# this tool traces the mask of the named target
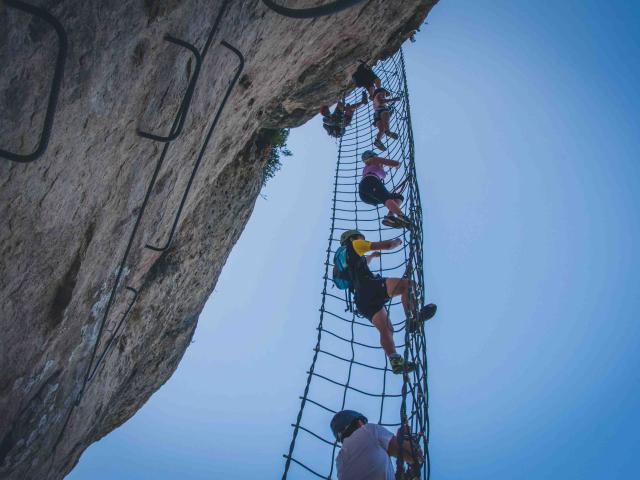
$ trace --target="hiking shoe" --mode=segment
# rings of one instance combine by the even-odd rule
[[[405,480],[419,480],[421,477],[421,462],[413,462],[415,463],[409,465],[404,477]]]
[[[419,320],[422,322],[426,321],[432,318],[436,313],[437,309],[437,305],[432,303],[431,303],[422,307],[419,314]]]
[[[409,333],[414,333],[419,329],[419,325],[430,319],[436,314],[437,308],[435,304],[431,303],[422,307],[418,315],[417,321],[414,321],[413,318],[408,318],[406,322]]]
[[[394,132],[388,131],[387,130],[386,135],[389,137],[395,140],[399,139],[398,138],[398,134]]]
[[[375,140],[373,144],[375,147],[382,151],[385,151],[386,149],[386,148],[382,142],[381,140]]]
[[[403,216],[396,216],[396,221],[400,227],[410,229],[412,229],[414,226],[410,218],[405,215],[401,215]]]
[[[416,365],[412,362],[405,362],[403,357],[398,354],[394,354],[388,357],[391,365],[392,371],[395,374],[408,373],[415,370]]]
[[[402,226],[398,221],[396,217],[391,215],[387,215],[382,219],[381,223],[386,226],[392,228],[402,228]]]

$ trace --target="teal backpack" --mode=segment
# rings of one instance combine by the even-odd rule
[[[334,255],[333,278],[334,285],[341,290],[352,290],[352,286],[351,277],[349,273],[347,261],[347,247],[343,245],[338,248]]]
[[[333,279],[334,285],[338,288],[345,291],[345,299],[346,307],[345,311],[354,311],[352,299],[353,286],[347,262],[347,246],[340,246],[334,254]]]

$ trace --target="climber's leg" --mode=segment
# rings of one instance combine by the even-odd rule
[[[403,216],[402,210],[400,209],[401,201],[402,200],[396,199],[388,199],[384,204],[388,209],[390,213],[394,214],[398,216]]]
[[[383,138],[385,132],[385,128],[382,120],[381,119],[376,122],[376,127],[378,128],[378,132],[376,136],[375,140],[373,144],[375,147],[382,151],[386,151],[386,148],[382,142],[382,136]]]
[[[405,278],[387,278],[386,281],[387,294],[389,297],[393,297],[401,295],[401,300],[406,314],[411,311],[410,304],[409,306],[408,292],[409,280]]]
[[[403,357],[397,353],[393,337],[393,328],[389,319],[385,308],[381,308],[372,318],[372,322],[380,332],[380,343],[389,359],[392,371],[395,374],[407,373],[415,370],[416,366],[414,362],[405,362]]]
[[[407,327],[410,333],[414,333],[418,328],[419,324],[423,323],[431,318],[435,315],[437,308],[435,304],[431,303],[422,307],[418,313],[418,317],[414,322],[412,313],[414,309],[413,302],[416,300],[410,296],[411,290],[415,292],[416,286],[415,282],[409,280],[404,278],[386,278],[387,293],[389,297],[400,295],[407,321]]]
[[[381,117],[382,127],[384,131],[384,133],[388,135],[392,138],[396,138],[398,137],[394,133],[389,131],[389,129],[390,115],[388,110],[384,110],[386,111],[382,111],[380,117]],[[393,133],[393,136],[388,134]]]
[[[371,321],[378,330],[380,334],[380,342],[386,354],[389,356],[396,354],[396,350],[393,335],[393,330],[391,325],[385,308],[383,307],[372,317]]]
[[[384,123],[382,119],[381,119],[376,122],[376,126],[378,130],[378,132],[376,136],[376,140],[381,140],[385,133],[385,127]]]

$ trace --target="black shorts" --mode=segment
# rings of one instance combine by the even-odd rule
[[[377,75],[373,71],[370,67],[365,64],[360,64],[358,68],[352,77],[354,83],[356,87],[360,87],[368,89],[372,87],[378,79]]]
[[[376,175],[367,175],[360,180],[359,189],[359,194],[362,201],[370,205],[384,205],[387,200],[392,199],[397,199],[402,200],[405,198],[400,194],[388,192],[382,181]]]
[[[393,113],[393,110],[389,107],[384,107],[382,108],[374,111],[373,120],[372,125],[375,126],[382,118],[382,113],[384,112],[388,112],[390,117]]]
[[[384,307],[389,298],[387,294],[386,283],[386,278],[377,278],[369,280],[360,283],[355,293],[355,301],[358,312],[360,314],[371,321],[373,316]]]

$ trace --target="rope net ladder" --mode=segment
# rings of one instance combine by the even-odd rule
[[[361,412],[372,422],[384,426],[395,433],[402,424],[409,425],[411,432],[418,435],[425,461],[419,478],[428,479],[430,474],[428,444],[429,433],[426,341],[423,324],[415,333],[409,333],[405,327],[405,315],[399,295],[388,302],[387,307],[398,353],[416,364],[416,371],[403,375],[394,375],[380,343],[378,330],[366,319],[347,311],[344,292],[334,287],[332,280],[333,256],[340,244],[340,236],[344,231],[355,228],[362,232],[369,241],[377,241],[400,238],[404,243],[395,249],[384,251],[379,259],[372,259],[370,270],[385,277],[405,277],[413,280],[415,288],[411,288],[410,297],[414,298],[414,319],[425,300],[422,242],[422,213],[414,160],[414,146],[403,52],[399,51],[373,68],[391,97],[397,97],[390,123],[390,130],[398,134],[398,139],[383,138],[387,151],[381,154],[373,146],[377,130],[373,125],[373,107],[371,102],[355,111],[351,122],[342,138],[337,140],[338,156],[335,174],[329,243],[326,253],[324,279],[316,343],[298,415],[295,424],[282,478],[337,478],[335,461],[340,445],[335,442],[329,426],[332,416],[340,410],[349,409]],[[360,157],[364,150],[374,150],[381,156],[400,161],[400,168],[391,170],[385,181],[388,191],[402,191],[404,198],[402,210],[416,225],[413,229],[394,229],[383,226],[380,221],[388,211],[384,206],[374,207],[363,203],[359,198],[358,187],[364,165]],[[362,89],[356,89],[344,99],[347,105],[360,102]],[[403,462],[397,461],[397,469],[404,472]]]

